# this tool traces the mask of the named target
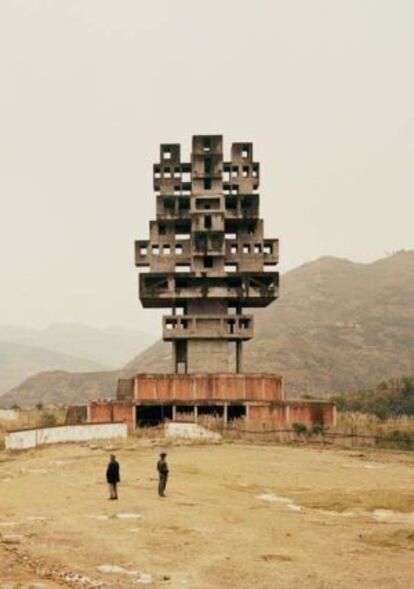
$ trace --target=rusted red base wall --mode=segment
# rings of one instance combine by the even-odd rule
[[[111,402],[95,401],[88,406],[88,420],[90,423],[113,422],[123,422],[127,424],[129,429],[134,428],[134,416],[135,408],[132,404],[120,403],[115,401]]]
[[[283,399],[283,392],[282,379],[279,375],[267,374],[189,374],[185,375],[169,374],[139,374],[135,376],[134,387],[134,401],[156,401],[181,400],[185,401],[196,400],[246,401],[250,400],[265,401],[279,401]]]
[[[278,404],[270,404],[250,405],[249,410],[249,420],[280,425],[290,425],[296,423],[302,423],[307,426],[311,426],[317,424],[328,427],[335,425],[335,408],[334,404],[329,402],[305,401],[285,401]]]
[[[301,401],[282,401],[280,402],[248,403],[248,421],[288,426],[298,422],[309,426],[317,424],[327,427],[335,425],[335,405],[329,402]],[[131,431],[135,426],[135,404],[131,403],[107,402],[103,401],[90,403],[88,410],[88,421],[92,423],[113,422],[125,422]],[[191,399],[182,399],[188,403],[192,403]]]
[[[279,375],[269,374],[199,374],[189,375],[167,374],[138,374],[132,379],[124,379],[118,388],[117,401],[95,401],[88,406],[88,422],[98,422],[123,421],[132,430],[135,426],[135,406],[144,403],[176,405],[182,403],[191,405],[214,403],[225,404],[246,404],[247,419],[251,421],[288,426],[295,423],[303,423],[308,426],[318,424],[329,427],[335,424],[335,407],[333,403],[321,401],[284,400],[282,379]]]

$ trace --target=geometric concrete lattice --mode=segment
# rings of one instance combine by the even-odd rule
[[[192,138],[191,162],[181,162],[180,144],[162,144],[160,150],[160,162],[154,165],[153,173],[156,196],[156,219],[150,222],[149,240],[135,242],[135,258],[137,267],[149,267],[149,273],[140,274],[139,294],[143,307],[170,308],[171,313],[163,317],[163,339],[173,343],[173,373],[222,373],[242,371],[242,342],[253,338],[253,315],[244,313],[245,308],[264,307],[274,301],[278,293],[278,273],[273,270],[278,261],[278,239],[264,239],[263,221],[259,216],[259,198],[260,165],[253,160],[253,143],[232,143],[230,161],[223,161],[223,138],[219,135],[197,135]]]

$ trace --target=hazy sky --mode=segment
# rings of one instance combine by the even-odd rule
[[[59,321],[83,322],[98,326],[117,324],[161,332],[157,311],[143,311],[137,299],[137,272],[133,264],[133,240],[147,237],[149,219],[154,217],[155,203],[151,180],[152,164],[158,159],[159,142],[180,142],[187,157],[192,133],[223,133],[227,150],[232,141],[252,140],[256,157],[261,163],[261,194],[266,236],[281,238],[281,271],[323,255],[335,255],[366,263],[397,249],[414,248],[414,34],[414,2],[410,0],[255,0],[164,1],[148,0],[0,0],[0,322],[40,326]]]

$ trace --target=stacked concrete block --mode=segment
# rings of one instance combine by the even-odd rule
[[[230,161],[223,161],[223,137],[216,135],[202,136],[193,136],[191,162],[182,162],[180,146],[176,144],[162,144],[160,150],[160,162],[154,165],[154,189],[156,193],[156,219],[150,222],[149,240],[136,242],[136,266],[148,266],[150,272],[140,275],[139,294],[144,307],[170,308],[170,313],[163,317],[163,338],[173,344],[173,373],[225,373],[242,371],[242,344],[253,337],[253,315],[244,312],[245,308],[264,307],[274,301],[278,293],[278,274],[273,267],[278,263],[278,240],[264,238],[262,221],[259,216],[259,198],[260,166],[253,158],[253,147],[251,143],[232,143]]]

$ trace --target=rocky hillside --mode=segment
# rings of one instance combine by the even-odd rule
[[[267,308],[256,312],[256,338],[245,346],[245,370],[278,372],[284,375],[287,394],[293,396],[308,394],[316,396],[347,392],[396,376],[414,374],[414,251],[401,252],[369,264],[361,264],[330,257],[325,257],[303,265],[281,277],[281,299]],[[43,375],[38,375],[11,391],[0,399],[2,405],[9,405],[13,402],[24,404],[30,392],[31,399],[67,402],[68,391],[78,401],[114,393],[116,379],[121,373],[127,375],[136,372],[158,372],[170,370],[170,345],[159,342],[135,358],[119,373],[101,373],[94,378],[90,375],[71,375],[59,373],[45,384]],[[98,380],[103,388],[100,393]]]

